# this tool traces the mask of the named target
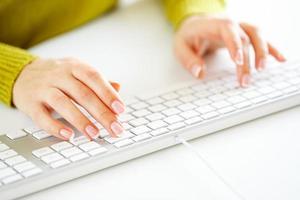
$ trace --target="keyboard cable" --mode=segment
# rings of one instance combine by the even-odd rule
[[[190,151],[195,154],[206,167],[218,178],[218,180],[222,182],[237,198],[241,200],[246,200],[246,198],[240,193],[235,189],[233,187],[225,178],[218,173],[216,169],[214,169],[210,163],[199,153],[200,152],[193,147],[195,146],[193,146],[184,139],[176,135],[175,138],[176,141],[182,144]]]

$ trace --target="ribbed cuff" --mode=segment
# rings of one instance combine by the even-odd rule
[[[19,48],[0,43],[0,101],[7,105],[12,106],[12,94],[13,86],[19,74],[22,70],[24,66],[25,66],[36,58],[36,57],[26,51]]]
[[[175,29],[179,27],[181,22],[188,16],[193,15],[207,13],[216,13],[224,11],[224,10],[226,6],[225,0],[165,0],[166,8],[166,13],[168,17]]]

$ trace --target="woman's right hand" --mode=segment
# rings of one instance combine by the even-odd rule
[[[123,132],[123,128],[117,119],[117,115],[124,112],[125,108],[124,104],[120,98],[115,88],[119,87],[117,83],[110,83],[100,74],[96,70],[84,63],[76,59],[69,58],[63,59],[38,59],[27,65],[20,74],[14,85],[13,92],[13,102],[16,107],[31,117],[36,124],[50,134],[62,139],[67,140],[74,138],[74,131],[59,120],[53,118],[51,114],[54,110],[58,113],[78,130],[90,139],[94,139],[98,137],[100,133],[97,127],[84,115],[80,111],[73,102],[75,102],[87,110],[112,136],[116,137]]]

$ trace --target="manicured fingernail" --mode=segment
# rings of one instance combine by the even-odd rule
[[[117,122],[113,122],[111,125],[111,128],[112,130],[115,134],[116,135],[118,136],[119,135],[124,131],[123,127]]]
[[[75,132],[65,129],[61,129],[59,133],[61,136],[69,140],[72,140],[73,139],[75,134],[73,133]]]
[[[90,137],[94,139],[98,138],[100,134],[99,130],[98,130],[92,126],[90,125],[88,125],[85,129],[85,130]]]
[[[243,53],[242,49],[239,49],[236,54],[235,59],[235,63],[238,65],[243,65]]]
[[[266,64],[266,59],[260,59],[257,67],[259,71],[261,71],[265,68]]]
[[[278,59],[279,57],[280,61],[286,61],[286,59],[282,54],[278,54]]]
[[[242,78],[242,87],[246,87],[249,86],[250,82],[250,76],[248,75],[244,75]]]
[[[192,74],[197,78],[199,77],[201,70],[201,66],[199,65],[194,65],[191,70]]]
[[[115,113],[116,112],[118,114],[120,114],[124,112],[125,111],[125,107],[120,101],[116,100],[111,104],[111,105]]]

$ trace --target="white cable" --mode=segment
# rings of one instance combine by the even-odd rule
[[[205,165],[224,185],[239,199],[242,200],[246,200],[243,195],[242,195],[236,190],[219,174],[212,166],[199,152],[199,151],[195,149],[192,145],[182,138],[178,136],[175,136],[176,141],[180,142],[181,143],[197,156]]]

